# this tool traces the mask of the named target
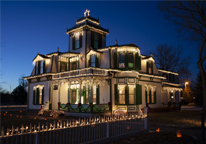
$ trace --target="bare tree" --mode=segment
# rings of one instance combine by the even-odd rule
[[[190,56],[184,57],[182,55],[183,51],[182,47],[178,46],[177,47],[171,46],[169,46],[166,44],[162,45],[159,45],[154,49],[150,51],[149,52],[150,54],[151,52],[155,59],[155,63],[157,64],[158,68],[166,70],[176,72],[180,72],[178,71],[182,68],[185,68],[189,66],[190,62]]]
[[[204,1],[167,1],[165,2],[160,2],[158,6],[160,10],[164,13],[165,18],[175,24],[179,27],[179,31],[184,34],[184,38],[194,41],[198,42],[198,45],[196,49],[200,50],[199,51],[197,64],[200,70],[201,76],[202,76],[203,92],[203,107],[205,111],[206,109],[206,76],[204,66],[204,62],[206,58],[206,2]]]

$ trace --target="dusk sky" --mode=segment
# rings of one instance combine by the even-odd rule
[[[83,1],[73,2],[69,1],[63,2],[28,2],[24,1],[20,2],[7,2],[3,1],[1,4],[1,78],[1,86],[5,89],[9,91],[11,85],[11,92],[18,84],[18,80],[21,75],[29,76],[31,74],[33,67],[32,61],[39,51],[40,54],[46,54],[57,51],[58,46],[61,52],[65,52],[68,51],[68,36],[66,33],[66,28],[70,28],[74,26],[77,18],[83,17],[86,9],[90,10],[90,16],[96,18],[100,18],[100,25],[104,28],[109,28],[109,35],[107,35],[107,46],[116,44],[115,43],[116,38],[119,45],[133,43],[139,46],[142,54],[146,54],[150,49],[154,49],[158,44],[166,44],[176,46],[183,46],[184,50],[183,56],[190,55],[192,59],[190,69],[193,73],[193,78],[195,78],[199,70],[197,66],[198,54],[198,50],[192,42],[187,41],[183,41],[181,37],[179,37],[175,26],[169,23],[163,16],[157,8],[157,2],[138,2],[140,1],[132,2],[81,2]]]

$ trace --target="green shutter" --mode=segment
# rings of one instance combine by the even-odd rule
[[[99,67],[98,64],[98,58],[96,54],[95,56],[95,67]]]
[[[115,105],[118,105],[119,103],[119,98],[118,85],[116,84],[114,85],[115,95]]]
[[[125,68],[128,69],[128,53],[126,51],[125,56]]]
[[[84,85],[83,90],[83,104],[86,104],[86,87]]]
[[[70,58],[68,58],[68,71],[70,71]]]
[[[36,104],[39,104],[39,88],[37,88],[36,97]]]
[[[42,61],[38,61],[38,74],[40,74],[41,62]]]
[[[153,74],[153,62],[152,60],[150,64],[151,70],[151,74]]]
[[[118,68],[117,61],[117,52],[114,52],[114,68],[117,69]]]
[[[151,94],[151,88],[149,91],[149,103],[152,103]]]
[[[35,68],[34,66],[35,70],[35,75],[37,75],[36,68],[37,62],[35,62]]]
[[[146,64],[147,74],[149,73],[149,64],[148,60]]]
[[[46,71],[45,66],[45,59],[43,62],[43,73],[47,72]]]
[[[147,90],[145,90],[145,103],[147,103]]]
[[[156,105],[156,91],[154,91],[154,102]]]
[[[139,54],[138,59],[139,57],[138,64],[138,70],[141,70],[141,56]]]
[[[99,86],[97,86],[96,89],[96,104],[99,104]]]
[[[98,45],[99,43],[99,48],[102,48],[102,36],[103,35],[99,34],[99,41]]]
[[[142,104],[142,86],[138,84],[136,84],[136,105],[138,105]]]
[[[138,70],[139,66],[138,68],[139,61],[139,58],[138,53],[135,53],[135,70],[138,71],[139,69]]]
[[[79,48],[83,47],[82,46],[82,34],[80,34],[79,39]]]
[[[127,84],[125,87],[125,104],[128,105],[129,103],[129,88]]]
[[[72,49],[75,50],[75,36],[73,36],[72,39]]]
[[[44,104],[44,86],[42,89],[42,104]]]
[[[95,32],[91,31],[91,47],[94,48],[94,33]]]
[[[35,102],[35,90],[33,90],[33,104],[37,104]]]

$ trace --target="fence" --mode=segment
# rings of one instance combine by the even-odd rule
[[[147,129],[147,113],[139,115],[135,112],[125,116],[108,116],[91,118],[87,118],[77,120],[69,121],[70,120],[54,122],[49,124],[46,121],[46,124],[38,124],[38,126],[30,124],[30,127],[22,125],[21,128],[15,128],[13,125],[11,129],[7,128],[6,132],[2,126],[1,135],[1,144],[15,144],[13,143],[20,144],[28,144],[26,143],[33,144],[65,144],[94,143],[104,143],[112,138],[119,137],[130,134],[142,131]]]
[[[0,106],[1,111],[16,111],[23,110],[21,111],[27,110],[27,105],[10,105],[6,106]]]

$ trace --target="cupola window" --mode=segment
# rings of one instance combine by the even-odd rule
[[[119,53],[119,68],[125,68],[125,53]]]

